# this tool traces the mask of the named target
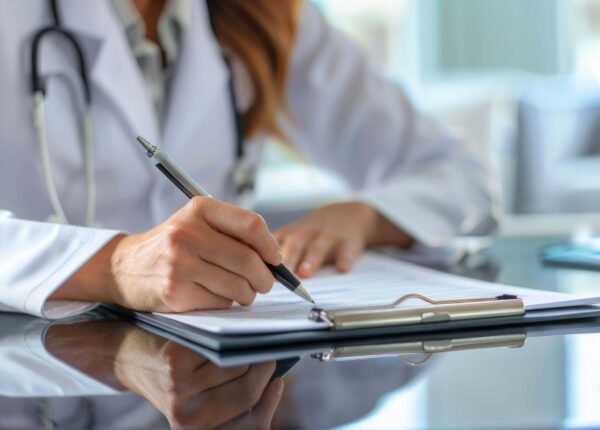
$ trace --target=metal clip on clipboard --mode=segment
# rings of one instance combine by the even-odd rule
[[[474,319],[524,315],[525,311],[523,301],[516,296],[507,294],[493,297],[447,300],[435,300],[420,294],[412,293],[403,296],[390,304],[379,306],[367,306],[337,309],[329,311],[315,306],[309,314],[309,319],[319,322],[328,322],[332,329],[340,330],[405,325],[443,322]],[[415,307],[395,309],[399,304],[410,299],[417,299],[428,303],[433,306]]]

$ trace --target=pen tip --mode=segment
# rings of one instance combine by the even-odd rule
[[[316,303],[309,293],[301,283],[295,290],[300,297],[313,304],[317,304]]]
[[[151,144],[145,139],[141,136],[137,136],[136,139],[139,143],[147,149],[151,147]]]

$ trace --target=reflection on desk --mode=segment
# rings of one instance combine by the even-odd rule
[[[0,416],[0,425],[24,428],[43,425],[62,426],[113,426],[158,427],[168,425],[174,428],[268,428],[272,422],[277,429],[303,424],[303,416],[310,415],[322,422],[328,418],[314,413],[318,411],[331,417],[331,410],[340,409],[331,424],[346,422],[359,417],[370,410],[382,393],[402,385],[419,371],[408,368],[408,372],[390,372],[403,366],[396,361],[363,371],[363,377],[368,379],[383,371],[394,375],[385,386],[365,388],[356,365],[334,367],[323,376],[313,376],[311,365],[306,368],[301,378],[290,377],[288,383],[292,385],[290,395],[285,394],[282,378],[272,379],[277,366],[274,360],[227,367],[220,367],[195,351],[129,323],[112,319],[84,318],[62,323],[52,323],[27,316],[1,316],[5,330],[0,336],[4,371],[0,377],[1,394],[7,399],[0,398],[0,410],[8,410]],[[295,385],[303,391],[312,391],[309,401],[296,404],[291,401]],[[340,396],[338,384],[327,385],[327,379],[346,381],[345,396]],[[357,390],[361,391],[361,407],[348,408],[348,402],[354,398]],[[274,423],[273,417],[283,394],[286,406],[280,409]],[[26,366],[29,370],[14,379],[14,370]],[[289,359],[280,369],[289,370]],[[16,401],[18,397],[32,399]]]
[[[246,351],[242,356],[206,355],[128,323],[106,319],[85,319],[55,324],[25,316],[0,314],[0,428],[167,428],[173,426],[243,428],[261,427],[284,428],[429,428],[544,428],[577,427],[598,428],[600,423],[600,375],[597,364],[600,360],[600,320],[589,320],[571,324],[546,325],[515,333],[516,328],[490,332],[459,332],[449,341],[445,332],[423,337],[392,339],[370,339],[370,344],[312,345],[290,351]],[[561,238],[499,241],[487,252],[499,264],[499,282],[566,292],[598,288],[598,274],[545,268],[537,261],[536,250],[545,243],[555,242]],[[282,399],[270,397],[267,388],[277,359],[304,356],[286,375]],[[396,356],[408,351],[413,361],[422,361],[417,352],[435,353],[421,365],[409,365]],[[248,404],[261,404],[248,413]],[[474,341],[480,349],[472,349]]]

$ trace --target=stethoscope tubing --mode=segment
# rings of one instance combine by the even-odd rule
[[[48,36],[53,35],[63,38],[72,48],[76,56],[79,77],[81,82],[83,95],[83,102],[81,124],[86,181],[86,211],[85,222],[87,226],[93,226],[95,215],[96,193],[93,156],[93,126],[91,118],[91,106],[92,98],[88,75],[87,64],[81,48],[74,35],[61,27],[61,23],[57,0],[51,0],[50,5],[53,18],[53,25],[41,29],[34,34],[31,52],[31,87],[33,98],[33,123],[37,133],[43,175],[47,191],[57,222],[68,224],[69,222],[59,197],[51,165],[46,122],[46,113],[45,102],[46,90],[45,79],[41,76],[39,63],[43,40]]]
[[[94,174],[94,160],[93,155],[94,141],[93,124],[91,115],[92,93],[89,80],[87,63],[82,49],[75,36],[70,32],[62,27],[57,0],[50,0],[51,11],[53,19],[53,25],[42,28],[34,34],[31,52],[31,88],[33,99],[33,121],[39,145],[42,171],[50,203],[55,213],[56,222],[70,224],[60,199],[52,170],[46,123],[46,111],[45,107],[46,89],[46,82],[40,71],[40,64],[42,45],[46,37],[53,35],[63,38],[71,47],[75,54],[83,99],[82,115],[80,127],[82,133],[86,186],[86,226],[94,226],[96,203],[96,190]],[[252,190],[254,185],[254,171],[247,165],[244,155],[244,134],[242,120],[237,108],[237,99],[230,60],[225,56],[222,57],[229,71],[228,92],[233,113],[235,133],[235,164],[232,177],[238,196]]]

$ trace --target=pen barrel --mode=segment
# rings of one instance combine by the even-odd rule
[[[211,197],[197,182],[178,167],[170,158],[159,151],[152,158],[157,168],[190,199],[195,196]]]
[[[272,265],[268,263],[265,263],[267,267],[271,272],[276,280],[278,281],[291,291],[295,291],[300,284],[299,280],[295,277],[289,269],[283,264],[276,266]]]
[[[159,170],[178,188],[190,199],[196,196],[213,197],[180,168],[165,154],[161,152],[159,148],[152,144],[139,135],[136,140],[143,146],[146,151],[147,156],[151,159]],[[305,289],[301,287],[300,281],[282,264],[275,266],[265,263],[273,274],[273,276],[287,288],[304,299],[313,303],[314,301]]]

